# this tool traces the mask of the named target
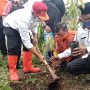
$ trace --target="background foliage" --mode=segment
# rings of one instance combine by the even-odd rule
[[[79,5],[83,5],[82,6],[84,9],[84,5],[83,0],[67,0],[66,8],[66,12],[62,20],[62,21],[67,22],[70,29],[72,30],[76,30],[78,26],[79,21],[78,20],[79,17],[81,13],[78,7]]]

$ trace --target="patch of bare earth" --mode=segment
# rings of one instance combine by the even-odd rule
[[[33,74],[35,73],[32,73],[20,74],[25,77],[25,80],[16,82],[17,83],[12,83],[11,81],[10,86],[11,86],[13,90],[49,90],[48,87],[49,84],[53,81],[50,74],[47,70],[45,66],[43,65],[41,65],[42,72],[37,73]],[[58,70],[57,75],[61,78],[59,82],[60,88],[58,89],[52,89],[55,90],[90,90],[90,80],[89,82],[90,77],[87,81],[88,76],[89,78],[90,76],[89,74],[85,75],[84,74],[76,76],[74,75],[72,75],[67,72],[62,70]],[[22,73],[22,70],[19,70],[19,73]]]

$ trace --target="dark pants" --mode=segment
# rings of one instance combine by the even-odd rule
[[[75,75],[85,73],[83,74],[88,73],[90,73],[90,54],[87,58],[83,59],[79,58],[80,59],[76,59],[72,61],[67,64],[67,68],[70,73],[75,74]]]
[[[21,54],[21,50],[22,42],[20,35],[17,31],[9,27],[4,27],[4,34],[5,34],[7,38],[7,43],[6,41],[7,47],[7,54],[10,55],[17,55],[18,56],[17,67],[18,69],[19,65],[19,62]],[[23,49],[24,51],[28,51],[28,49],[24,47],[26,46],[23,45]]]
[[[10,55],[19,55],[21,51],[21,49],[22,41],[19,33],[17,33],[19,32],[9,27],[4,27],[4,34],[5,34],[7,38],[7,43],[6,41],[7,45],[7,54]],[[25,46],[23,46],[24,50],[23,48],[24,51],[28,51],[27,47],[26,49]]]
[[[7,55],[7,52],[5,42],[5,35],[3,33],[3,28],[2,21],[2,17],[0,17],[0,46],[1,54],[5,56]]]

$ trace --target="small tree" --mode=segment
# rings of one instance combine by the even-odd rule
[[[52,50],[52,49],[54,46],[54,39],[49,37],[47,41],[44,40],[44,28],[42,27],[42,23],[40,23],[38,29],[38,43],[39,41],[38,46],[40,50],[43,54],[44,55],[46,53],[47,49],[48,48]]]
[[[79,22],[78,21],[78,17],[79,17],[81,13],[78,7],[79,5],[83,5],[82,6],[84,9],[84,5],[83,0],[67,0],[66,8],[66,12],[62,20],[62,21],[67,22],[68,25],[69,23],[69,28],[72,30],[76,30]]]

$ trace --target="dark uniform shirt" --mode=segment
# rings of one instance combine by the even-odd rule
[[[61,18],[64,15],[64,12],[65,12],[65,8],[62,8],[60,9],[60,8],[56,7],[59,6],[59,3],[60,5],[62,4],[63,7],[64,7],[64,4],[62,4],[62,2],[58,2],[58,4],[56,3],[55,2],[58,0],[53,1],[53,0],[43,0],[44,3],[46,3],[46,5],[48,6],[48,15],[49,15],[49,21],[48,22],[46,22],[47,24],[52,30],[53,33],[55,33],[56,30],[55,26],[56,26],[57,23],[61,21]],[[61,11],[64,11],[63,13]],[[60,0],[60,1],[62,1]],[[56,5],[58,5],[56,6]],[[63,9],[61,10],[61,9]],[[64,3],[64,2],[63,2]]]

